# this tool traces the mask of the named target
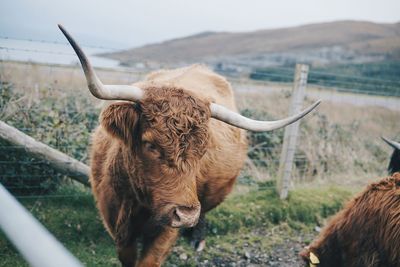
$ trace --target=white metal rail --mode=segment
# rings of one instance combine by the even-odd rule
[[[83,265],[42,225],[36,220],[0,183],[0,227],[29,264],[34,267],[82,267]]]

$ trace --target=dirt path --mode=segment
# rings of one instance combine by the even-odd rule
[[[307,233],[297,232],[289,234],[281,230],[275,231],[266,231],[262,229],[258,229],[251,233],[257,236],[262,236],[266,239],[280,241],[271,241],[272,245],[268,248],[258,242],[243,242],[241,247],[234,250],[228,250],[223,245],[217,244],[208,246],[204,252],[189,256],[185,250],[179,245],[172,250],[176,260],[168,264],[167,267],[190,266],[209,267],[213,266],[220,267],[258,267],[264,266],[295,267],[301,267],[303,266],[298,254],[315,236],[318,233]]]

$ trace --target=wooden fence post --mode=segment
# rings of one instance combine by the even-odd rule
[[[292,172],[292,168],[296,146],[296,143],[299,129],[299,125],[300,121],[297,121],[292,124],[286,127],[285,129],[283,146],[280,159],[280,164],[278,174],[278,190],[281,199],[286,199],[287,197],[290,184],[290,180]],[[292,94],[291,104],[289,111],[289,116],[293,115],[301,111],[302,104],[304,99],[308,76],[309,66],[304,64],[296,64]]]

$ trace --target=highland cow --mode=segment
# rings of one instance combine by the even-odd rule
[[[252,120],[239,115],[235,106],[233,92],[229,83],[222,77],[202,66],[198,65],[174,70],[153,72],[143,81],[130,86],[120,85],[105,85],[101,83],[83,52],[67,32],[60,25],[60,28],[71,44],[80,59],[91,93],[98,98],[109,100],[125,100],[110,104],[101,112],[100,123],[93,136],[91,158],[91,185],[104,225],[115,241],[119,258],[124,266],[161,266],[178,236],[179,228],[195,227],[194,231],[205,232],[200,228],[204,226],[204,214],[221,203],[230,191],[246,158],[247,146],[245,129],[256,131],[267,131],[283,127],[301,118],[317,106],[318,102],[299,114],[282,120],[269,122]],[[137,242],[141,237],[143,245],[140,258],[137,251]],[[200,236],[199,242],[205,238]]]
[[[329,267],[400,267],[400,173],[394,173],[392,176],[385,178],[378,182],[368,185],[366,189],[357,196],[347,203],[344,209],[331,218],[318,237],[311,244],[311,245],[303,250],[300,255],[308,266]]]

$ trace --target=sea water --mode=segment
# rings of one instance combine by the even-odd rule
[[[0,38],[0,60],[7,61],[19,61],[52,64],[71,65],[75,65],[79,63],[79,61],[71,46],[67,43],[53,43],[45,41],[20,40]],[[115,68],[119,66],[119,61],[106,58],[94,55],[109,52],[115,52],[115,50],[110,48],[94,47],[87,47],[83,46],[82,48],[87,55],[94,66],[106,68]]]

